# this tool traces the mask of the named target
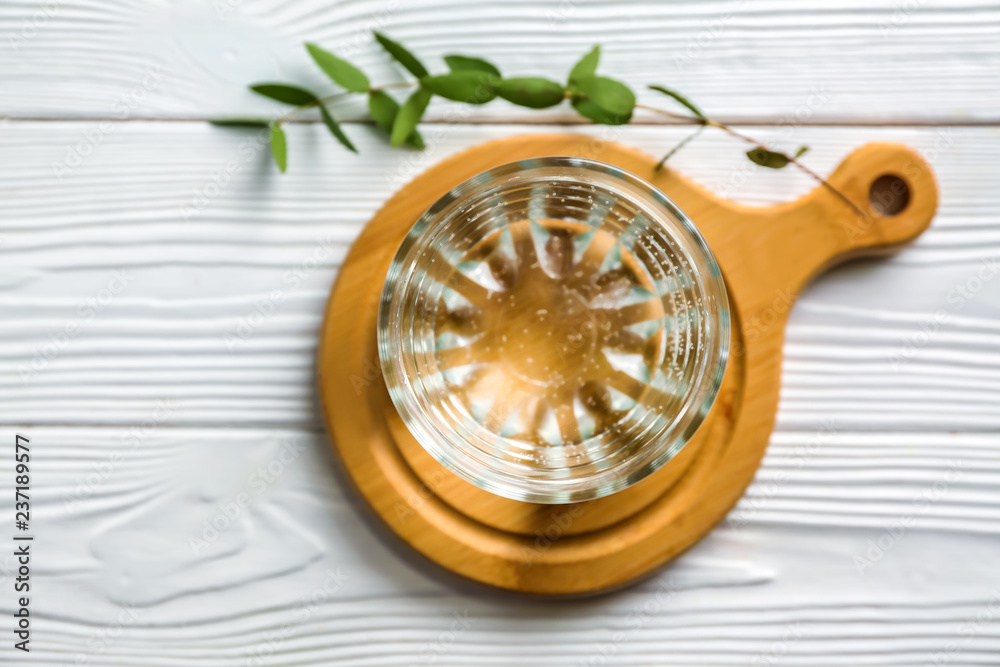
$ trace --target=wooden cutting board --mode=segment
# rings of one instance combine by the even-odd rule
[[[432,167],[396,193],[365,227],[345,260],[329,300],[319,346],[319,387],[326,425],[345,470],[377,515],[401,538],[419,552],[453,572],[496,587],[533,594],[584,594],[616,588],[641,578],[690,547],[726,516],[755,475],[772,431],[778,401],[784,328],[794,299],[810,280],[830,266],[852,257],[885,252],[919,235],[929,224],[937,208],[938,192],[931,168],[916,152],[898,144],[872,143],[853,152],[827,180],[865,212],[863,217],[822,186],[795,201],[767,207],[750,207],[723,200],[671,170],[654,171],[656,159],[626,146],[575,134],[536,134],[511,137],[471,148]],[[655,185],[677,203],[702,231],[722,269],[731,301],[732,351],[721,391],[707,419],[679,455],[655,473],[624,491],[590,502],[568,505],[542,505],[501,498],[463,481],[429,456],[409,433],[393,407],[379,369],[376,336],[378,302],[383,281],[397,247],[419,216],[453,186],[487,169],[513,161],[544,156],[579,156],[616,165]]]

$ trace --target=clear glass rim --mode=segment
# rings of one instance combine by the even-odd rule
[[[729,304],[724,281],[717,262],[702,234],[688,217],[672,200],[651,184],[618,167],[590,159],[571,157],[547,157],[522,160],[491,168],[462,182],[434,203],[414,224],[394,255],[382,289],[378,317],[378,352],[389,395],[409,431],[429,454],[448,469],[474,485],[501,496],[528,502],[553,504],[589,501],[619,491],[647,477],[677,454],[698,429],[717,398],[728,360],[730,332]],[[666,430],[650,436],[655,440],[632,457],[587,477],[542,479],[490,468],[472,456],[464,455],[461,443],[450,443],[448,429],[430,419],[414,396],[414,389],[400,361],[405,349],[404,333],[393,317],[400,314],[407,267],[412,265],[426,230],[448,218],[443,217],[461,204],[489,197],[511,182],[528,179],[533,172],[563,169],[602,179],[601,186],[611,188],[604,180],[619,181],[631,190],[625,194],[647,214],[652,224],[659,224],[667,235],[674,237],[692,267],[703,297],[706,352],[691,380],[692,389]],[[634,201],[636,192],[650,201]],[[683,238],[677,238],[676,226],[683,232]],[[671,219],[672,225],[663,220],[663,213]],[[658,216],[655,207],[663,209]]]

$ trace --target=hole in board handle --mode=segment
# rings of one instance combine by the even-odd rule
[[[884,174],[873,181],[869,191],[869,200],[872,210],[877,214],[883,216],[894,216],[902,212],[910,202],[910,190],[908,184],[900,177],[893,174]]]

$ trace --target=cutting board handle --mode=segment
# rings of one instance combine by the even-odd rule
[[[937,204],[937,188],[928,163],[908,147],[885,143],[868,144],[855,151],[829,176],[829,183],[861,212],[823,185],[796,200],[765,207],[747,206],[724,199],[670,169],[656,169],[656,158],[610,141],[596,141],[586,134],[519,135],[476,146],[434,165],[393,196],[362,232],[345,261],[330,300],[320,342],[319,380],[325,419],[347,474],[383,522],[412,547],[451,571],[494,586],[534,594],[579,594],[611,589],[637,579],[687,549],[728,514],[754,476],[768,443],[778,405],[784,328],[793,300],[805,283],[827,267],[850,256],[878,252],[911,240],[929,225]],[[673,199],[701,230],[721,267],[729,293],[732,333],[729,363],[716,402],[693,438],[673,460],[640,482],[613,495],[578,505],[534,505],[496,496],[457,477],[423,450],[395,412],[377,369],[376,328],[380,289],[395,250],[415,220],[453,186],[487,169],[513,161],[552,155],[588,157],[613,164],[652,183]]]
[[[752,207],[728,201],[724,203],[731,216],[718,215],[719,200],[709,192],[681,190],[678,203],[698,221],[695,212],[708,208],[699,225],[722,266],[731,289],[746,292],[739,300],[747,317],[753,317],[756,310],[768,308],[776,294],[798,294],[809,281],[832,266],[853,257],[886,253],[915,238],[929,226],[938,205],[938,190],[931,167],[919,153],[903,145],[891,143],[869,143],[852,152],[827,179],[829,187],[821,184],[799,199],[767,207]],[[672,193],[677,192],[676,182],[663,184]]]
[[[829,184],[863,210],[864,216],[851,209],[825,186],[811,192],[811,199],[828,211],[828,217],[844,231],[846,251],[877,251],[899,245],[915,238],[929,226],[937,207],[938,191],[931,167],[921,155],[909,147],[892,143],[870,143],[856,150],[847,157],[828,179]]]

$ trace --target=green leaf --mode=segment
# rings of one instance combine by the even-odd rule
[[[783,168],[788,164],[790,160],[788,156],[782,153],[772,151],[761,148],[755,148],[750,150],[746,153],[749,159],[756,164],[765,167],[773,169],[779,169]]]
[[[434,94],[447,99],[472,104],[484,104],[495,98],[497,94],[497,88],[502,80],[492,74],[476,70],[460,70],[446,74],[420,78],[421,87]]]
[[[569,82],[573,83],[580,79],[590,77],[595,75],[597,66],[599,62],[601,50],[599,44],[585,55],[572,69],[569,75]]]
[[[635,105],[635,95],[624,83],[610,78],[598,76],[591,76],[575,81],[575,92],[583,96],[596,105],[609,113],[619,115],[630,115]]]
[[[508,101],[521,106],[538,109],[545,108],[557,105],[565,98],[565,90],[561,84],[544,78],[534,77],[520,77],[503,80],[497,89],[497,94],[502,98]]]
[[[368,106],[369,113],[377,126],[391,135],[393,125],[400,107],[396,100],[382,90],[376,90],[369,93]],[[421,151],[425,146],[422,138],[417,130],[413,130],[407,139],[407,143]]]
[[[287,144],[285,135],[281,127],[278,123],[270,123],[270,142],[272,154],[281,173],[285,173],[287,166]]]
[[[361,93],[367,92],[370,86],[369,78],[357,67],[312,43],[306,43],[306,47],[309,53],[318,66],[336,83],[350,92]]]
[[[283,103],[298,106],[312,103],[316,101],[317,97],[311,92],[298,86],[274,83],[261,83],[252,85],[249,88],[256,93]]]
[[[352,152],[357,153],[357,150],[343,131],[339,124],[329,112],[325,105],[320,104],[320,111],[324,122],[339,142]]]
[[[574,95],[573,106],[582,115],[598,123],[615,125],[627,123],[630,119],[636,102],[634,93],[624,84],[616,80],[598,76],[589,76],[575,81],[573,88]]]
[[[431,93],[421,87],[409,97],[399,110],[392,127],[390,142],[392,146],[398,147],[405,141],[416,128],[431,98]]]
[[[575,98],[571,100],[572,107],[582,116],[598,124],[611,125],[620,125],[628,123],[629,118],[609,113],[584,98]]]
[[[488,73],[501,78],[501,73],[497,67],[485,60],[478,58],[459,55],[448,55],[443,57],[451,72],[462,71],[479,71]]]
[[[268,119],[256,118],[222,118],[209,120],[210,124],[223,127],[263,128],[267,128],[270,122]]]
[[[414,129],[409,136],[406,143],[418,150],[423,150],[427,147],[422,137],[418,131]]]
[[[384,130],[391,133],[392,127],[399,109],[399,104],[390,95],[383,91],[378,90],[369,92],[368,105],[369,113],[377,125]]]
[[[656,85],[649,85],[649,89],[662,93],[672,98],[692,112],[695,116],[701,120],[706,121],[707,118],[702,111],[689,100],[678,92],[662,86]]]
[[[797,150],[794,156],[796,159],[800,157],[809,151],[809,147],[807,146],[800,146]]]
[[[413,75],[418,78],[424,77],[428,75],[428,71],[418,59],[403,46],[384,35],[378,32],[374,32],[375,38],[390,55]]]

